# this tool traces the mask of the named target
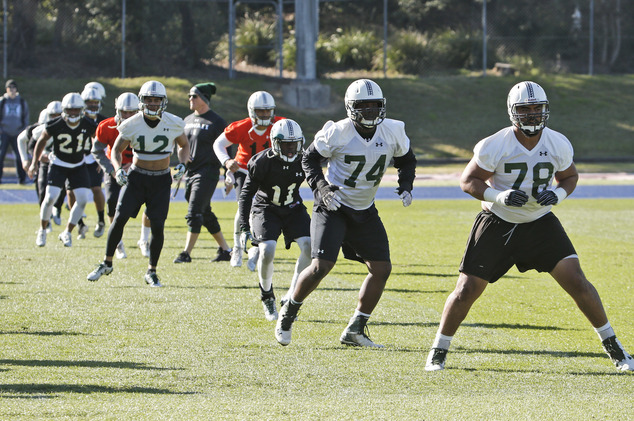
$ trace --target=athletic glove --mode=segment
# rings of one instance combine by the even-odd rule
[[[247,249],[248,242],[249,244],[253,239],[251,234],[250,231],[245,231],[241,233],[240,238],[240,245],[243,250]]]
[[[407,207],[411,205],[413,199],[412,198],[411,192],[403,189],[399,187],[395,191],[395,192],[401,199],[404,207]]]
[[[126,186],[128,183],[128,175],[124,169],[120,168],[116,171],[115,176],[115,178],[117,182],[120,186]]]
[[[551,190],[544,190],[540,193],[538,195],[536,199],[538,204],[542,206],[556,205],[560,203],[567,197],[567,192],[562,188],[558,188],[553,191]]]
[[[180,163],[174,168],[175,172],[173,176],[173,179],[177,181],[181,179],[185,173],[186,169],[186,168],[185,164],[181,163]]]
[[[341,200],[337,192],[339,189],[339,187],[333,185],[325,184],[319,188],[319,190],[321,197],[322,204],[330,211],[336,211],[341,205],[340,200]]]
[[[527,203],[528,199],[528,195],[524,191],[511,189],[505,191],[501,191],[491,188],[487,188],[484,193],[484,200],[491,202],[495,202],[501,205],[515,207],[520,207]]]

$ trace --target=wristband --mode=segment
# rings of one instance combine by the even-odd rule
[[[557,204],[561,203],[568,195],[565,189],[561,187],[559,187],[554,190],[554,192],[558,199],[558,200]]]
[[[484,191],[483,196],[485,201],[490,202],[496,202],[496,197],[497,199],[498,194],[503,193],[500,191],[489,187]]]

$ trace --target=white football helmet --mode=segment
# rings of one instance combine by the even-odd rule
[[[277,157],[286,162],[294,162],[301,154],[304,141],[302,130],[298,123],[290,119],[283,119],[274,123],[271,129],[270,137],[272,146],[272,151]]]
[[[517,127],[527,136],[535,136],[545,127],[549,116],[549,102],[543,88],[535,82],[528,81],[524,81],[513,86],[508,94],[507,103],[508,114],[513,125]],[[519,114],[516,107],[531,105],[541,105],[541,111],[537,113]]]
[[[84,115],[85,109],[85,105],[84,101],[79,93],[67,93],[63,98],[61,102],[62,111],[61,115],[64,120],[69,124],[73,126],[79,123],[79,122]],[[78,110],[78,112],[73,111],[71,114],[69,110]]]
[[[46,109],[43,111],[46,111],[46,118],[45,122],[57,117],[61,115],[62,111],[62,103],[59,101],[53,101],[48,104]]]
[[[101,83],[92,81],[94,82],[90,82],[85,85],[84,90],[93,88],[97,90],[101,96],[102,100],[106,98],[106,92],[104,87]]]
[[[121,111],[133,111],[135,112],[139,110],[139,101],[138,96],[130,92],[125,92],[120,95],[115,101],[115,110],[116,112],[115,117],[115,121],[117,125],[124,120],[121,114]]]
[[[269,126],[275,115],[275,101],[272,95],[265,91],[256,91],[249,97],[247,105],[249,117],[250,117],[254,126]],[[258,117],[255,111],[256,109],[263,110],[271,110],[270,117],[263,119]]]
[[[81,96],[84,101],[86,108],[85,112],[91,119],[96,119],[98,115],[102,108],[102,101],[103,97],[97,88],[86,88],[82,91]],[[96,104],[92,103],[96,101]],[[89,105],[89,100],[91,102]]]
[[[162,83],[157,81],[148,81],[143,84],[138,94],[139,104],[139,109],[148,117],[160,117],[167,106],[168,100],[167,98],[166,89]],[[150,110],[143,99],[147,97],[154,97],[163,98],[157,110]]]
[[[374,81],[367,79],[360,79],[351,83],[347,89],[345,95],[345,106],[348,117],[357,124],[365,128],[373,128],[381,124],[386,117],[386,100],[383,96],[381,88]],[[378,102],[379,106],[375,108],[359,107],[365,102]],[[361,108],[365,109],[362,112]]]

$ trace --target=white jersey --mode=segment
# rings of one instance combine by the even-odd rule
[[[388,165],[393,157],[401,157],[409,151],[410,141],[405,132],[403,121],[387,119],[377,126],[374,136],[369,140],[363,139],[356,130],[352,121],[348,118],[336,122],[328,121],[324,126],[315,136],[314,145],[318,152],[328,159],[328,163],[325,177],[329,184],[340,187],[338,194],[341,198],[341,203],[353,209],[360,210],[369,208],[373,203],[381,180]]]
[[[124,139],[129,140],[134,156],[139,159],[151,161],[158,160],[168,157],[173,152],[176,138],[184,133],[185,124],[183,119],[170,113],[163,112],[160,120],[156,127],[152,128],[145,121],[142,113],[138,113],[131,117],[125,120],[118,126],[118,130]]]
[[[536,201],[536,197],[541,191],[551,188],[555,173],[568,169],[573,163],[573,148],[568,139],[562,134],[547,127],[543,129],[540,140],[532,150],[528,150],[517,140],[512,127],[508,127],[478,142],[474,149],[474,160],[480,168],[494,173],[488,182],[492,188],[502,191],[513,189],[523,190],[529,197],[528,203],[521,207],[513,207],[503,206],[497,203],[483,202],[483,206],[504,220],[511,223],[524,223],[534,221],[549,212],[553,206],[541,206]]]

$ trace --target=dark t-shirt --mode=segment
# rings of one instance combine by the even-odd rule
[[[213,149],[213,145],[215,140],[224,130],[227,125],[226,121],[213,111],[211,110],[201,115],[191,114],[184,119],[185,123],[185,127],[184,131],[190,145],[190,152],[192,159],[188,166],[188,173],[195,173],[199,168],[209,165],[216,168],[220,168],[221,164],[218,160]]]

